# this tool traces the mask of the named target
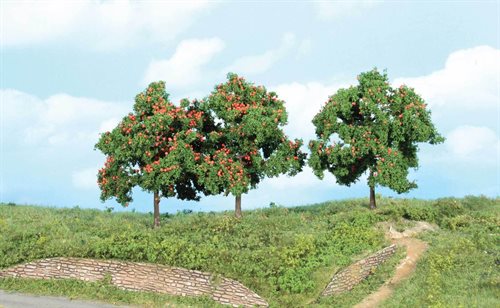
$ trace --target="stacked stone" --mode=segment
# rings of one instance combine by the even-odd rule
[[[330,282],[322,293],[322,296],[329,296],[351,290],[355,286],[358,284],[374,271],[374,269],[395,253],[396,249],[396,245],[393,244],[377,252],[370,256],[355,263],[335,274]]]
[[[50,258],[16,266],[0,271],[0,277],[14,277],[48,279],[54,278],[59,279],[76,279],[86,281],[96,281],[104,279],[108,274],[111,278],[111,283],[122,289],[134,291],[146,291],[164,293],[183,296],[197,296],[208,295],[218,302],[229,305],[250,307],[257,306],[268,306],[268,303],[252,291],[235,280],[224,278],[220,278],[218,283],[212,274],[194,270],[143,263],[114,261],[115,260],[99,260],[75,258]]]
[[[235,307],[242,306],[246,307],[261,306],[268,306],[268,303],[255,293],[238,282],[234,280],[226,278],[222,278],[218,284],[212,296],[213,299],[219,302],[232,305]]]
[[[104,273],[107,269],[102,266],[98,266],[97,262],[93,260],[65,258],[55,258],[51,259],[44,259],[29,263],[15,266],[0,272],[0,277],[11,277],[34,278],[52,278],[59,279],[66,278],[77,279],[85,281],[96,281],[104,278]]]

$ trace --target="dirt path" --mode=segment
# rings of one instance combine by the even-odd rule
[[[405,247],[407,256],[400,263],[396,268],[394,276],[388,281],[381,286],[378,290],[371,294],[354,307],[359,308],[377,307],[392,294],[394,286],[398,284],[412,274],[416,267],[417,262],[428,247],[427,243],[418,239],[411,237],[426,230],[434,230],[434,227],[425,222],[417,222],[416,226],[403,232],[395,231],[391,225],[383,225],[386,229],[386,237],[390,238],[391,241],[399,246]]]

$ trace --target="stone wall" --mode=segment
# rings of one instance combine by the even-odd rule
[[[375,268],[386,260],[396,252],[396,245],[393,244],[373,254],[366,258],[354,263],[348,267],[335,274],[330,282],[322,293],[322,296],[328,296],[344,292],[350,290],[368,276]]]
[[[0,271],[0,277],[15,277],[48,279],[53,278],[60,279],[69,278],[87,281],[97,281],[103,279],[106,275],[110,275],[112,284],[124,290],[157,292],[183,296],[196,296],[207,295],[221,303],[236,306],[242,305],[246,307],[259,306],[268,306],[268,303],[255,293],[235,280],[221,277],[215,277],[209,273],[172,267],[150,264],[109,260],[100,260],[73,258],[50,258],[16,266]]]

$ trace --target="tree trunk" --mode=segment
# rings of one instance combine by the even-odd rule
[[[158,192],[154,192],[154,221],[153,228],[159,228],[160,226],[160,212],[159,208],[160,200],[159,194]]]
[[[240,218],[242,217],[241,206],[241,195],[239,195],[235,197],[235,216],[236,218]]]
[[[370,207],[371,209],[375,209],[376,207],[375,193],[375,189],[374,186],[370,186]]]

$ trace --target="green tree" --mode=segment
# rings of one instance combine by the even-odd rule
[[[326,169],[335,176],[338,183],[348,186],[358,180],[361,175],[368,171],[368,184],[370,188],[370,207],[375,209],[375,185],[381,185],[401,193],[417,187],[416,183],[407,179],[409,168],[418,168],[418,143],[425,143],[435,144],[443,142],[444,138],[439,135],[431,120],[431,115],[423,99],[411,88],[404,86],[393,88],[389,85],[386,73],[381,74],[376,69],[358,75],[359,85],[340,90],[330,97],[322,109],[313,119],[316,130],[317,139],[309,143],[311,154],[308,162],[318,177],[323,179],[323,174]]]
[[[209,115],[200,110],[198,101],[190,102],[186,99],[182,100],[180,106],[175,106],[169,99],[169,94],[165,92],[165,82],[153,82],[147,89],[136,96],[133,111],[123,118],[116,128],[101,135],[100,139],[95,147],[104,153],[107,157],[105,165],[98,173],[98,184],[101,190],[101,200],[106,200],[114,197],[121,205],[126,206],[132,199],[132,189],[136,186],[154,194],[154,227],[158,227],[160,223],[160,217],[159,206],[161,197],[175,197],[186,200],[199,200],[199,192],[205,192],[197,178],[198,170],[205,147],[205,133],[215,129]]]
[[[283,174],[294,175],[301,171],[305,161],[306,155],[300,151],[302,140],[289,140],[282,128],[287,122],[287,114],[282,100],[278,99],[276,93],[267,91],[264,87],[253,85],[235,74],[229,73],[227,82],[216,86],[211,94],[201,106],[205,113],[212,114],[218,127],[208,135],[208,140],[212,146],[210,154],[204,157],[204,163],[200,168],[200,182],[213,194],[224,192],[225,196],[230,193],[235,196],[235,217],[241,217],[241,195],[256,186],[264,177],[273,177]]]

